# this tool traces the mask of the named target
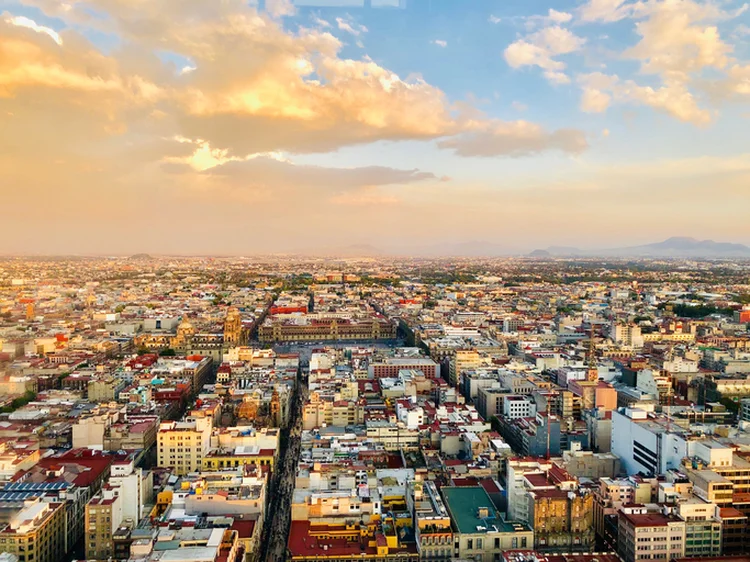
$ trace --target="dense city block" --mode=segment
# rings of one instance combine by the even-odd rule
[[[597,562],[745,558],[750,540],[750,263],[741,261],[564,258],[446,259],[179,258],[136,256],[129,258],[10,258],[0,261],[0,558],[4,562],[57,562],[68,560],[155,562],[277,562],[352,561]]]

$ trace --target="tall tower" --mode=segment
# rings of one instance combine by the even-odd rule
[[[35,316],[35,306],[33,302],[29,302],[26,306],[26,312],[25,310],[26,320],[27,322],[31,322],[34,320]]]
[[[588,363],[587,380],[590,382],[596,382],[599,380],[598,367],[596,356],[595,340],[594,333],[594,326],[592,322],[590,333],[588,354]]]
[[[242,334],[242,324],[239,310],[235,307],[230,307],[227,313],[224,323],[224,344],[227,346],[236,346],[241,344]]]

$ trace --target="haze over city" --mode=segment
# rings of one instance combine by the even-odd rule
[[[244,254],[278,252],[324,253],[355,245],[387,254],[452,254],[462,247],[488,248],[487,253],[522,253],[551,246],[608,249],[655,243],[677,235],[749,245],[750,168],[748,103],[750,99],[750,15],[744,2],[734,0],[438,1],[299,2],[268,0],[260,6],[237,0],[4,0],[0,2],[0,184],[4,214],[0,226],[0,254]]]

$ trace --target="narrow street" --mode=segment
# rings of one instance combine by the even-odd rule
[[[278,463],[273,478],[270,491],[270,500],[259,551],[256,559],[260,562],[281,562],[286,560],[287,542],[291,524],[291,504],[295,481],[297,463],[300,455],[302,422],[301,409],[307,397],[307,385],[301,375],[296,390],[288,428],[281,431],[281,449]]]

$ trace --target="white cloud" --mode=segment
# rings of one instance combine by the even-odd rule
[[[443,40],[432,40],[431,43],[443,48],[447,47],[448,44],[447,41]]]
[[[266,0],[266,10],[271,16],[276,18],[295,15],[296,10],[291,0]]]
[[[681,121],[701,126],[710,123],[713,117],[711,112],[700,107],[695,98],[685,85],[677,82],[672,83],[656,88],[640,85],[632,80],[621,80],[617,75],[606,75],[599,72],[586,75],[579,76],[578,80],[582,87],[581,110],[587,112],[599,113],[604,111],[614,102],[635,104],[648,106],[658,111],[669,115]]]
[[[493,24],[497,24],[501,22],[502,20],[503,19],[494,15],[490,15],[488,19],[489,22]]]
[[[640,1],[632,2],[628,2],[625,0],[588,0],[585,4],[578,8],[578,16],[585,22],[600,22],[609,23],[619,21],[623,19],[637,15],[646,10],[646,4]]]
[[[15,26],[29,29],[41,34],[45,34],[54,40],[58,45],[62,45],[62,39],[56,31],[48,27],[37,24],[34,20],[23,16],[12,16],[6,13],[4,17],[6,21]]]
[[[340,30],[348,33],[355,36],[359,36],[363,33],[369,32],[366,26],[358,24],[355,22],[346,20],[340,17],[337,17],[336,20],[337,25]]]
[[[513,101],[511,105],[514,110],[519,111],[525,111],[529,108],[528,107],[527,105],[521,102],[517,101]]]
[[[327,21],[317,16],[313,16],[312,21],[317,25],[321,27],[327,28],[331,27],[331,24]]]
[[[732,48],[722,40],[716,26],[702,23],[706,17],[717,16],[716,12],[705,6],[696,4],[690,0],[683,2],[669,0],[662,3],[653,5],[648,18],[636,24],[636,31],[641,37],[639,42],[625,52],[623,56],[641,61],[642,65],[641,69],[644,73],[661,75],[665,80],[687,80],[689,75],[708,67],[719,69],[726,67]]]
[[[557,71],[550,71],[548,70],[543,73],[544,76],[550,83],[560,85],[569,84],[571,81],[569,76],[563,72]]]
[[[716,112],[701,106],[700,100],[716,102],[742,94],[743,84],[740,70],[744,67],[736,62],[733,46],[722,38],[718,23],[738,17],[747,10],[747,4],[733,10],[727,10],[723,4],[711,1],[701,2],[694,0],[666,0],[643,2],[626,2],[622,0],[589,0],[578,12],[583,21],[609,22],[629,18],[636,20],[635,31],[640,37],[637,43],[623,52],[622,57],[640,62],[640,73],[658,77],[659,84],[646,86],[633,79],[628,80],[597,73],[588,75],[579,80],[582,85],[581,110],[591,112],[602,112],[614,102],[646,105],[682,121],[705,126],[712,121]]]
[[[555,60],[555,56],[573,53],[581,49],[585,43],[585,39],[577,36],[569,30],[558,26],[551,26],[543,29],[513,43],[506,48],[504,55],[506,62],[513,68],[520,68],[526,66],[537,66],[545,71],[545,77],[550,81],[557,84],[570,82],[564,71],[566,67],[564,62]]]
[[[554,9],[549,9],[547,15],[535,15],[525,18],[525,24],[527,28],[532,29],[537,27],[555,25],[561,25],[570,22],[573,18],[573,14],[566,12],[558,11]]]

